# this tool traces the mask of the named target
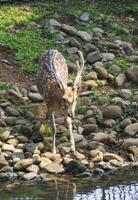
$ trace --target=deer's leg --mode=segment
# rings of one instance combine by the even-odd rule
[[[52,146],[52,150],[53,154],[56,154],[56,148],[55,144],[56,136],[56,130],[55,117],[54,112],[52,112],[51,117],[52,129],[53,135]]]
[[[75,151],[75,143],[73,135],[72,126],[72,121],[70,117],[68,117],[66,118],[67,122],[70,136],[70,140],[71,150],[74,154]]]

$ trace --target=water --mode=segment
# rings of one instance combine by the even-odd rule
[[[53,178],[49,180],[47,184],[39,184],[31,182],[16,182],[0,183],[0,200],[138,200],[138,171],[122,171],[120,172],[115,172],[111,175],[99,177],[87,177],[83,178],[67,177]]]

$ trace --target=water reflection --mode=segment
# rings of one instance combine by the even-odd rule
[[[138,200],[138,175],[137,171],[133,172],[121,172],[118,174],[115,173],[109,176],[99,177],[81,178],[60,178],[50,181],[46,184],[39,185],[39,184],[19,182],[13,183],[5,183],[0,184],[0,200]]]

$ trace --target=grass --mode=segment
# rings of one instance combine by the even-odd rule
[[[88,1],[76,0],[70,0],[68,6],[63,2],[55,2],[54,0],[50,0],[45,2],[41,1],[41,2],[36,1],[29,3],[22,3],[2,4],[0,7],[0,42],[6,46],[11,48],[14,53],[14,62],[19,65],[22,73],[33,74],[36,72],[37,66],[37,59],[43,51],[50,47],[59,49],[64,52],[63,46],[60,44],[55,44],[51,37],[48,33],[47,28],[48,28],[47,23],[49,19],[53,18],[59,20],[63,20],[70,14],[80,16],[84,12],[88,11],[91,15],[93,17],[94,23],[88,23],[74,22],[74,24],[77,28],[81,30],[85,30],[91,33],[93,32],[94,27],[98,27],[101,21],[107,19],[109,14],[110,15],[123,13],[122,14],[130,13],[130,15],[138,12],[137,2],[130,3],[112,2],[111,4],[104,1],[97,0],[94,5]],[[116,34],[121,34],[122,30],[122,25],[119,25],[117,29],[109,29],[109,32],[113,32]],[[36,22],[36,26],[31,26],[31,22]],[[123,27],[129,28],[129,26],[123,25]]]
[[[0,82],[0,90],[3,90],[8,89],[13,87],[13,84],[6,83],[4,82]]]

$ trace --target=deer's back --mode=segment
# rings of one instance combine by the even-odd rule
[[[67,86],[68,75],[68,71],[66,62],[62,54],[60,53],[56,50],[49,50],[43,54],[42,55],[40,58],[39,63],[37,77],[37,84],[38,90],[43,97],[48,107],[53,107],[53,109],[59,105],[60,107],[62,97],[62,93],[59,87],[59,80],[63,82],[65,86],[66,84]]]

